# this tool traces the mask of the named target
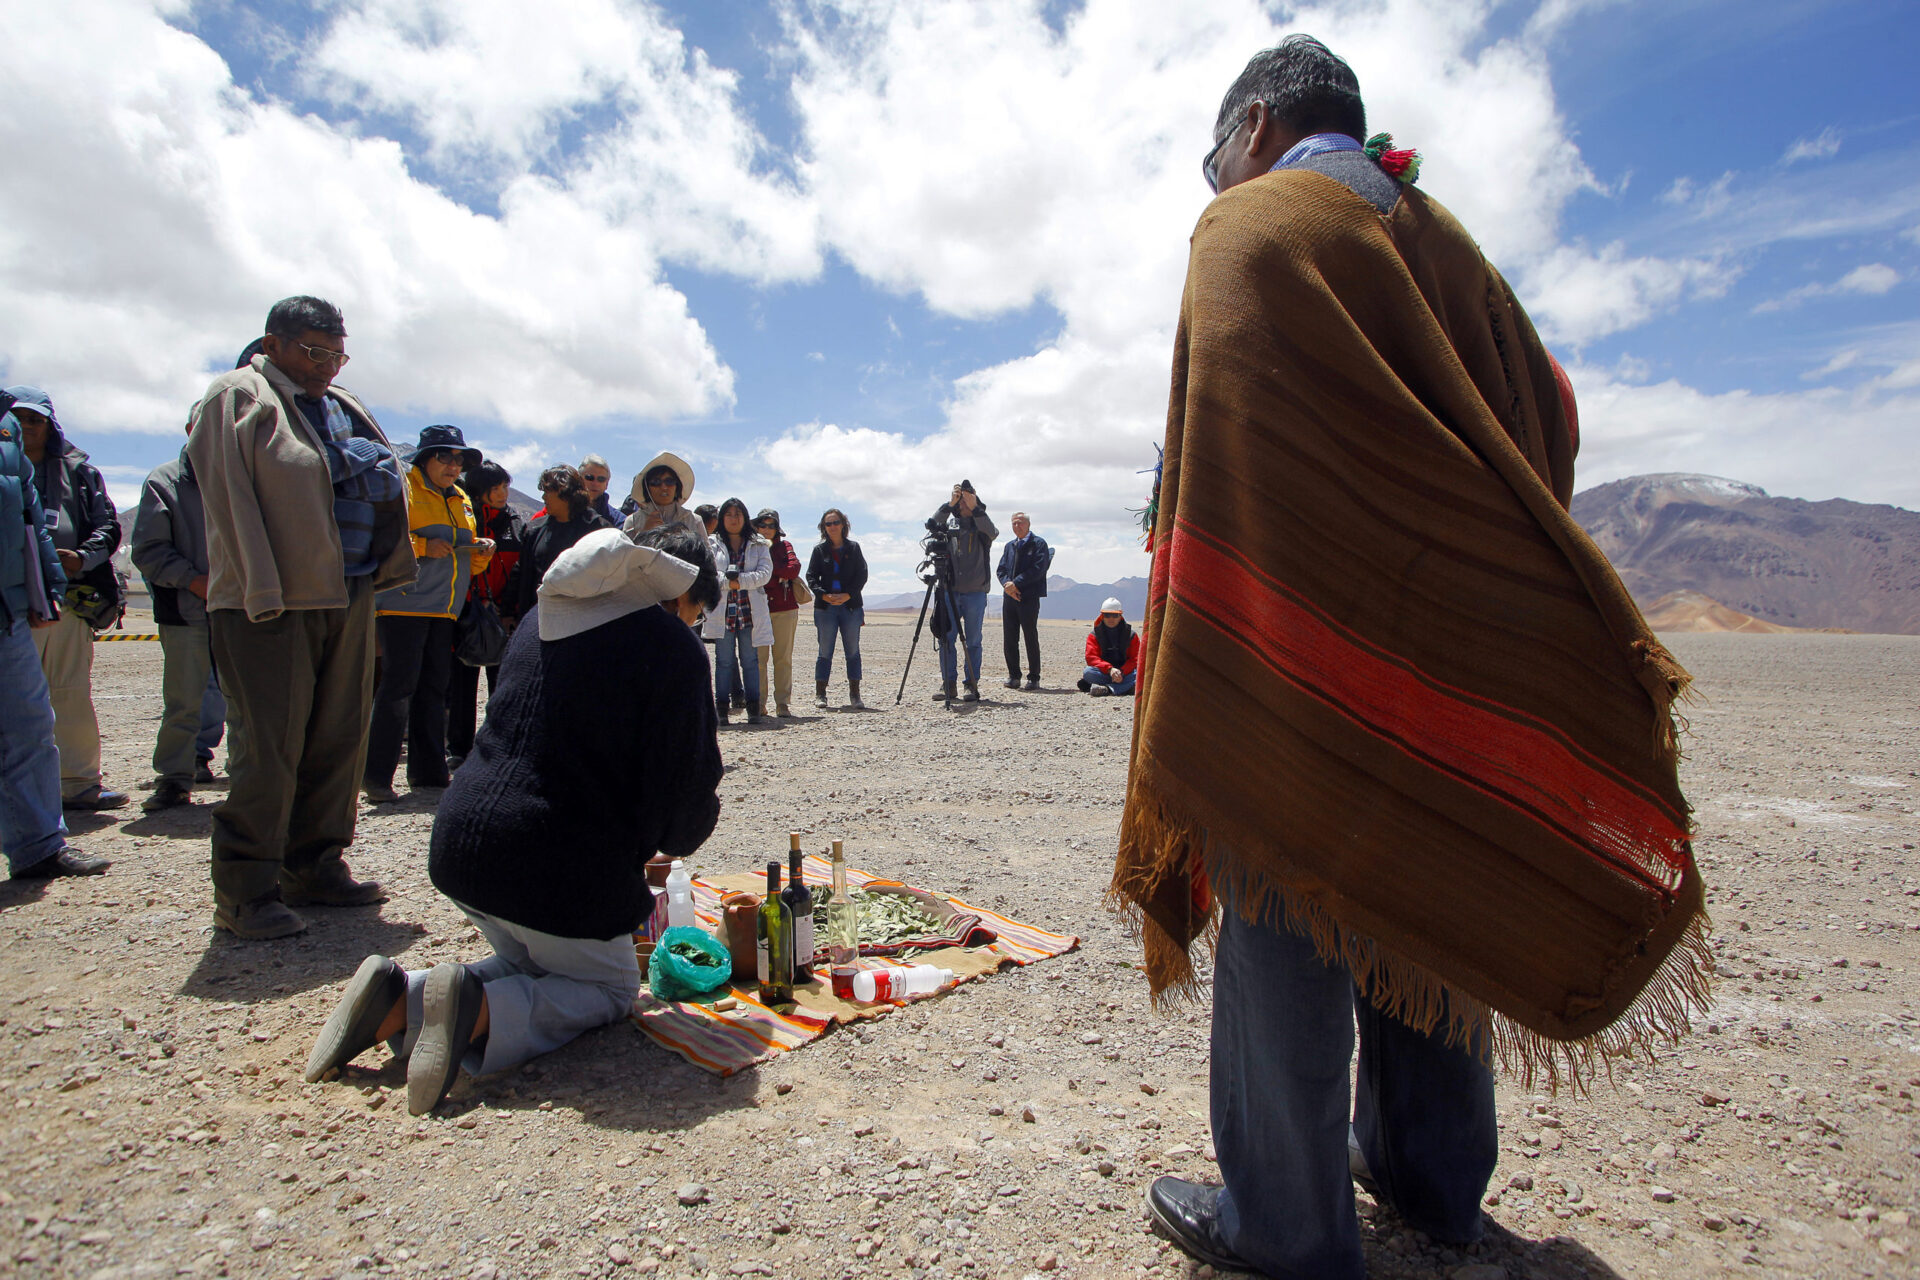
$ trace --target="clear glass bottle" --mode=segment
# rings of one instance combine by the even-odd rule
[[[831,863],[832,885],[827,907],[827,939],[832,987],[835,995],[842,1000],[852,998],[851,984],[858,967],[859,912],[847,889],[847,870],[841,840],[832,841]]]

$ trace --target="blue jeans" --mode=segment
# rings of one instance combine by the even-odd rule
[[[717,706],[730,708],[734,679],[740,678],[748,708],[758,708],[761,695],[760,676],[752,630],[747,628],[737,631],[723,631],[717,642],[715,657],[715,698]]]
[[[1116,695],[1130,695],[1134,691],[1137,673],[1131,672],[1125,673],[1119,681],[1113,680],[1104,668],[1089,666],[1084,668],[1081,680],[1090,686],[1097,685],[1105,685],[1110,687]]]
[[[54,736],[54,720],[49,690],[28,622],[20,619],[0,634],[0,845],[14,874],[55,855],[64,847],[67,833],[63,817],[59,755]]]
[[[1470,1242],[1482,1233],[1480,1200],[1496,1163],[1498,1142],[1492,1073],[1473,1052],[1444,1046],[1441,1028],[1429,1037],[1376,1010],[1356,989],[1347,970],[1321,962],[1310,939],[1279,927],[1249,924],[1223,901],[1223,923],[1216,953],[1211,1048],[1211,1125],[1224,1187],[1219,1199],[1220,1227],[1230,1248],[1277,1280],[1360,1280],[1364,1267],[1347,1154],[1349,1117],[1380,1193],[1410,1227],[1449,1243]],[[1356,1016],[1359,1030],[1358,1099],[1348,1092]]]
[[[965,682],[971,685],[978,682],[982,656],[982,627],[987,596],[985,591],[963,593],[955,592],[952,598],[965,625],[966,635]],[[955,634],[950,630],[937,637],[940,668],[943,682],[952,685],[956,680]]]
[[[822,683],[830,680],[836,635],[844,652],[848,680],[857,682],[863,677],[859,641],[864,618],[863,608],[847,604],[822,606],[815,609],[814,616],[819,647],[815,667],[815,681]]]

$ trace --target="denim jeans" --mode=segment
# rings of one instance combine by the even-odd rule
[[[864,608],[847,604],[817,606],[814,613],[818,645],[818,654],[815,665],[815,680],[822,683],[830,680],[836,635],[845,655],[847,677],[851,682],[862,679],[862,671],[859,641],[864,619]]]
[[[723,631],[717,642],[715,657],[715,705],[730,707],[734,681],[737,675],[742,684],[747,705],[751,708],[759,707],[761,692],[760,675],[752,630],[747,628],[737,631]]]
[[[978,684],[982,658],[982,628],[987,596],[985,591],[953,594],[953,599],[965,627],[966,635],[965,682],[971,684]],[[952,685],[956,680],[955,634],[950,630],[937,637],[940,668],[943,682]]]
[[[1259,1269],[1281,1280],[1359,1280],[1364,1268],[1347,1155],[1349,1116],[1380,1194],[1411,1228],[1448,1243],[1469,1243],[1482,1232],[1480,1201],[1497,1160],[1497,1134],[1492,1071],[1477,1056],[1380,1013],[1358,993],[1347,970],[1321,962],[1310,939],[1277,926],[1249,924],[1226,901],[1216,955],[1211,1043],[1211,1123],[1224,1189],[1219,1199],[1220,1226],[1228,1246]],[[1359,1031],[1357,1100],[1348,1089],[1356,1017]]]
[[[29,624],[21,619],[0,633],[0,846],[15,874],[58,853],[65,844],[67,830],[63,819],[59,755],[54,736],[54,717],[47,684]]]
[[[1124,673],[1121,679],[1117,681],[1111,678],[1106,669],[1092,666],[1084,667],[1081,679],[1090,686],[1099,685],[1109,686],[1116,695],[1129,695],[1134,691],[1137,672]]]

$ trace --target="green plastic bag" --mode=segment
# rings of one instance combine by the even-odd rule
[[[667,929],[657,943],[649,961],[648,980],[653,996],[664,1001],[697,1001],[728,985],[732,970],[732,958],[726,944],[705,930],[690,926],[679,926]]]

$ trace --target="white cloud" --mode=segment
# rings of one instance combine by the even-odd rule
[[[1663,471],[1704,472],[1756,484],[1778,495],[1818,500],[1831,497],[1913,506],[1920,491],[1920,454],[1911,449],[1889,451],[1884,442],[1887,422],[1912,422],[1920,412],[1920,357],[1908,365],[1914,376],[1850,390],[1824,388],[1770,395],[1736,391],[1712,395],[1671,380],[1651,385],[1630,385],[1601,368],[1576,364],[1569,367],[1578,398],[1583,434],[1577,482],[1582,489],[1629,475]]]
[[[1897,270],[1883,263],[1873,263],[1856,267],[1837,280],[1829,283],[1814,283],[1798,287],[1777,298],[1764,301],[1753,308],[1755,312],[1769,312],[1792,308],[1809,299],[1821,297],[1851,295],[1877,296],[1889,292],[1903,278]]]
[[[684,115],[632,123],[584,149],[576,172],[545,176],[507,166],[493,215],[477,213],[414,176],[398,143],[248,96],[210,47],[162,19],[180,6],[116,3],[13,7],[9,19],[10,91],[0,99],[0,146],[19,170],[63,174],[0,221],[0,352],[13,375],[55,386],[89,429],[176,430],[211,369],[225,368],[280,295],[317,292],[343,307],[356,359],[343,383],[388,406],[486,418],[541,432],[603,417],[668,418],[715,412],[732,402],[732,379],[681,294],[662,278],[662,260],[676,258],[760,278],[804,273],[817,267],[808,221],[789,226],[795,199],[783,184],[746,173],[753,137],[731,101],[731,80],[696,58],[630,66],[624,85],[656,81],[657,97],[682,101]],[[451,55],[452,73],[418,87],[426,128],[448,148],[484,145],[517,164],[533,153],[566,95],[513,96],[485,116],[459,117],[496,69],[502,36]],[[515,49],[541,65],[578,49],[566,23],[550,15],[538,28],[511,28]],[[670,168],[703,169],[710,187],[691,180],[672,198],[635,194]],[[658,36],[647,10],[602,4],[599,17],[624,19],[637,47]],[[343,43],[319,46],[335,57],[390,7],[370,4],[345,15]],[[470,19],[425,3],[413,9],[455,41],[471,31]],[[397,74],[410,55],[402,48],[367,64]],[[703,216],[717,199],[737,211],[733,218]]]
[[[1792,164],[1803,160],[1828,158],[1838,153],[1842,143],[1842,133],[1833,127],[1827,127],[1814,137],[1798,139],[1789,146],[1783,154],[1781,164]]]

